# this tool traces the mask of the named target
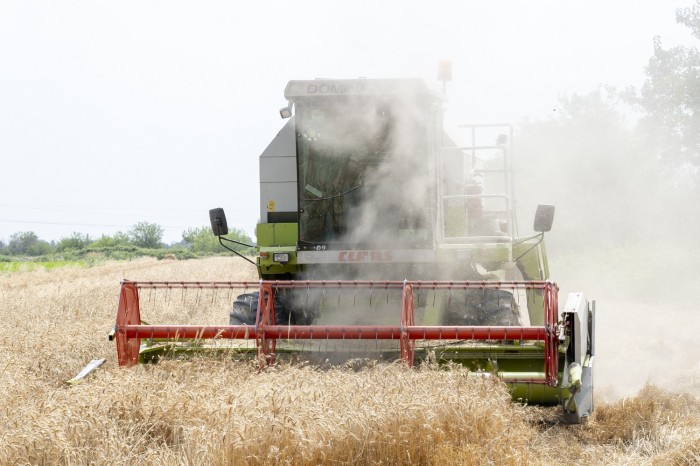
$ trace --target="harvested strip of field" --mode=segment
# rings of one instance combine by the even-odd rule
[[[254,271],[235,259],[215,258],[206,260],[171,262],[143,261],[110,264],[93,268],[22,272],[0,276],[0,422],[0,464],[326,464],[562,464],[698,464],[700,460],[700,402],[696,396],[670,393],[650,386],[630,398],[598,406],[594,418],[584,426],[558,425],[557,410],[515,405],[497,380],[469,376],[460,368],[423,367],[412,371],[395,364],[371,364],[365,368],[343,367],[321,370],[301,365],[281,365],[259,373],[252,363],[225,358],[172,361],[125,370],[116,368],[114,346],[105,338],[115,319],[119,279],[158,280],[254,280]],[[169,302],[171,308],[153,308],[155,321],[175,314],[191,323],[226,323],[227,295],[201,295],[192,302],[175,294],[151,298]],[[105,357],[109,362],[77,386],[64,385],[91,359]]]

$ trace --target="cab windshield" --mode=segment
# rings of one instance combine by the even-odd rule
[[[298,105],[296,117],[296,130],[298,163],[299,231],[299,245],[303,249],[358,247],[375,247],[397,242],[402,230],[407,231],[416,227],[415,209],[392,183],[396,183],[401,168],[400,159],[410,163],[410,156],[400,143],[403,137],[399,129],[403,126],[393,113],[389,103],[369,99],[353,98],[331,105],[327,103]],[[417,151],[417,144],[409,144],[410,151]],[[420,233],[424,240],[426,234]]]

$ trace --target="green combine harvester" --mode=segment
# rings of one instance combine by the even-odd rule
[[[444,96],[419,79],[290,80],[285,90],[286,106],[279,111],[286,124],[260,156],[260,206],[255,263],[261,282],[157,283],[123,282],[115,332],[120,364],[129,366],[175,348],[177,340],[254,340],[262,366],[287,353],[330,360],[360,357],[401,360],[411,366],[417,361],[453,361],[467,366],[477,376],[502,378],[515,400],[531,403],[561,405],[567,422],[579,422],[593,411],[594,304],[581,293],[570,293],[560,311],[557,286],[550,279],[543,237],[553,224],[554,206],[540,205],[535,214],[533,235],[519,237],[515,212],[511,144],[514,135],[509,125],[478,125],[462,127],[469,145],[458,145],[442,128]],[[234,300],[228,326],[147,325],[140,321],[139,289],[160,287],[248,289]],[[213,231],[225,245],[228,224],[222,208],[209,211]],[[325,348],[318,342],[329,342],[332,349]]]

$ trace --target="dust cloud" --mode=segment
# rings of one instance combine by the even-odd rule
[[[518,126],[515,162],[519,211],[522,225],[531,225],[536,203],[556,204],[556,214],[552,231],[546,235],[552,279],[560,285],[560,303],[569,292],[581,291],[590,299],[595,299],[597,308],[595,382],[598,395],[610,399],[634,394],[647,382],[672,390],[700,394],[700,341],[696,335],[700,325],[697,299],[700,294],[700,248],[696,240],[700,233],[700,217],[697,206],[698,185],[679,183],[673,168],[659,156],[663,148],[649,144],[642,130],[623,118],[624,105],[596,91],[586,95],[564,98],[562,115],[547,121],[527,122]]]
[[[598,396],[609,401],[636,394],[645,384],[650,383],[669,390],[700,395],[700,342],[697,337],[700,321],[696,299],[700,294],[696,265],[683,262],[698,261],[698,251],[688,247],[686,260],[674,259],[673,251],[680,252],[683,244],[654,245],[654,251],[639,245],[603,251],[591,250],[590,257],[585,258],[586,253],[568,254],[564,251],[552,263],[552,278],[559,283],[561,288],[560,296],[571,291],[583,291],[589,298],[596,299],[596,340],[597,350],[595,375]],[[653,269],[656,273],[645,275],[644,268]],[[659,250],[667,251],[662,257],[658,257]],[[638,266],[639,262],[644,262],[646,267]]]
[[[696,204],[697,190],[693,184],[682,184],[657,156],[658,149],[644,144],[640,131],[620,117],[623,110],[599,91],[587,95],[569,97],[556,119],[516,123],[513,145],[515,204],[519,225],[510,225],[509,233],[520,238],[531,236],[536,204],[556,205],[554,229],[545,236],[549,254],[551,279],[560,285],[560,304],[570,292],[582,292],[597,305],[595,381],[599,397],[613,399],[634,394],[648,382],[670,389],[700,394],[700,342],[694,334],[700,326],[695,297],[700,295],[699,273],[700,250],[695,239],[700,235],[700,218],[687,208]],[[311,141],[309,148],[325,155],[307,166],[305,182],[306,208],[317,221],[306,234],[330,239],[353,249],[393,248],[418,249],[432,245],[436,207],[439,203],[433,182],[440,167],[425,154],[426,135],[417,124],[431,111],[437,112],[434,139],[440,146],[477,144],[451,127],[447,137],[441,131],[442,104],[428,108],[416,99],[400,95],[392,101],[368,103],[360,112],[343,121],[347,108],[324,108],[326,119],[336,118],[344,124],[327,124],[321,132],[315,124],[301,125],[298,132]],[[442,267],[430,270],[386,268],[372,272],[367,267],[353,274],[320,277],[351,279],[424,279],[475,279],[486,271]],[[441,167],[446,184],[455,168]],[[334,319],[356,319],[349,310]],[[493,135],[478,144],[495,144]]]

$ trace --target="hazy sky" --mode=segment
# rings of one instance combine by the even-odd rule
[[[283,125],[277,110],[284,105],[283,89],[290,79],[417,77],[434,80],[439,59],[453,62],[453,81],[448,86],[447,120],[452,123],[516,122],[526,117],[542,118],[551,114],[561,93],[589,91],[603,83],[621,87],[640,85],[656,34],[666,46],[692,42],[688,28],[675,23],[675,8],[692,5],[692,0],[546,1],[266,1],[244,2],[0,0],[0,240],[7,242],[13,232],[32,230],[45,240],[57,240],[75,231],[97,236],[125,230],[142,219],[165,227],[165,242],[179,241],[185,227],[208,225],[208,208],[225,207],[230,224],[252,233],[258,217],[258,156]]]

